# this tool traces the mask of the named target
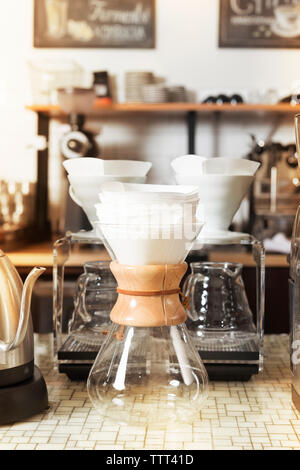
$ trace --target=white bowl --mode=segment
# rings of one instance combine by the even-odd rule
[[[108,181],[113,181],[120,180],[126,182],[145,183],[147,177],[126,177],[104,176],[88,176],[68,175],[68,179],[70,183],[69,193],[73,201],[83,209],[93,227],[97,219],[97,215],[95,206],[98,202],[98,195],[101,190],[102,185]]]
[[[108,176],[127,177],[146,177],[152,167],[152,163],[139,161],[125,160],[105,160],[98,158],[73,158],[75,159],[70,159],[63,162],[64,167],[69,174],[74,176],[91,175],[91,176],[98,175]]]
[[[184,155],[186,156],[179,157],[175,159],[171,162],[171,165],[175,173],[182,174],[180,175],[198,174],[202,174],[203,172],[203,164],[207,159],[204,157],[193,155]]]
[[[175,174],[177,184],[198,184],[200,202],[199,206],[198,215],[205,223],[202,235],[208,232],[223,231],[227,231],[231,223],[233,218],[250,187],[254,179],[254,176],[244,175],[211,175],[193,176],[181,175]]]
[[[210,174],[233,175],[243,175],[254,176],[261,164],[257,162],[246,159],[222,158],[212,158],[206,160],[203,165],[204,169],[204,174]]]
[[[104,160],[96,158],[91,158],[85,157],[87,158],[78,158],[70,159],[63,161],[63,165],[68,174],[73,176],[78,175],[78,176],[99,175],[104,175]]]
[[[188,155],[177,158],[171,162],[171,166],[176,174],[190,176],[210,174],[235,175],[250,175],[254,176],[260,165],[260,163],[246,159],[224,158],[207,158],[194,155]]]

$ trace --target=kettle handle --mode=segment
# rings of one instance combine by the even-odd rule
[[[29,274],[26,279],[23,288],[20,310],[19,321],[16,334],[14,339],[10,343],[6,343],[0,340],[0,351],[7,352],[16,348],[24,341],[27,331],[28,327],[28,323],[30,315],[30,308],[32,293],[33,288],[36,281],[45,270],[45,268],[35,267]]]
[[[195,299],[195,291],[196,285],[198,282],[202,282],[205,278],[199,273],[195,273],[197,274],[190,274],[187,278],[185,282],[184,281],[183,292],[184,296],[190,299],[189,305],[190,303],[188,310],[186,307],[186,312],[189,318],[193,321],[197,321],[198,319],[198,315],[195,306],[194,297]]]

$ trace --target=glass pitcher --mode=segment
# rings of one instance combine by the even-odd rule
[[[101,345],[111,325],[109,314],[116,301],[117,297],[117,284],[115,279],[110,270],[110,261],[98,261],[96,262],[88,262],[84,264],[84,273],[78,278],[76,288],[74,299],[74,309],[72,317],[69,322],[69,333],[78,341],[91,345]]]
[[[190,299],[188,314],[187,326],[193,339],[198,347],[222,345],[239,346],[256,337],[256,330],[253,320],[253,316],[249,306],[242,277],[242,264],[230,263],[215,263],[204,262],[200,263],[191,263],[192,274],[186,279],[183,289],[184,295]]]

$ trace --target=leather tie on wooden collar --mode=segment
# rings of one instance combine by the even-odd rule
[[[178,294],[180,295],[182,299],[182,303],[185,308],[189,310],[190,306],[190,298],[185,296],[182,292],[180,288],[171,290],[151,291],[133,291],[125,290],[118,288],[117,287],[117,292],[122,295],[135,296],[145,297],[160,296],[174,295]]]

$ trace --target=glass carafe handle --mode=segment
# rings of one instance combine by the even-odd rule
[[[189,275],[184,284],[183,289],[183,295],[189,299],[189,309],[186,308],[186,311],[189,318],[193,321],[197,321],[198,319],[198,314],[195,307],[195,292],[196,284],[199,282],[203,282],[204,278],[203,275],[199,274],[193,274]]]
[[[69,333],[74,329],[76,329],[76,323],[80,319],[84,323],[86,323],[92,319],[90,314],[87,312],[85,304],[85,296],[87,285],[93,275],[84,273],[79,276],[77,281],[76,286],[74,298],[74,307],[72,315],[68,323],[68,329]]]

